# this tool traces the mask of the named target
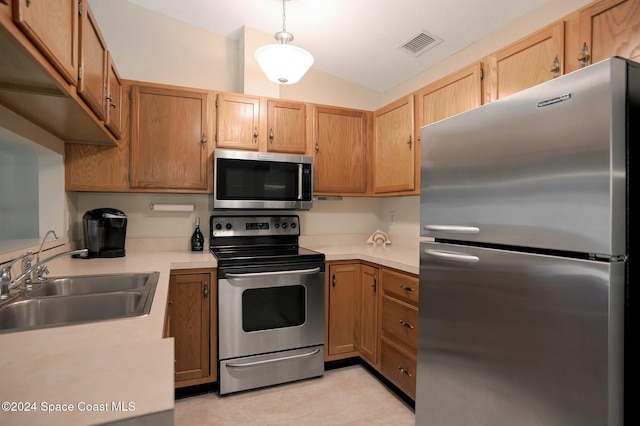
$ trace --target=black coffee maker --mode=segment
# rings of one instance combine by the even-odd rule
[[[92,210],[86,212],[83,217],[84,239],[85,247],[89,250],[88,257],[95,258],[112,258],[125,256],[125,242],[127,222],[127,217],[125,213],[119,210],[111,208],[101,208]]]

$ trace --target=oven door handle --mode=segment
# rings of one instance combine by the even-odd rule
[[[278,271],[269,272],[253,273],[240,273],[242,274],[234,273],[227,273],[225,276],[232,279],[247,278],[262,277],[266,276],[283,275],[309,275],[319,273],[321,269],[320,267],[316,267],[316,268],[300,270]]]
[[[310,352],[306,353],[293,355],[282,357],[251,362],[241,363],[227,363],[226,366],[233,368],[243,368],[272,363],[282,361],[312,356],[318,353],[321,349],[317,348]]]

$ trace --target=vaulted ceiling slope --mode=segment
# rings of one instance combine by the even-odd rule
[[[310,51],[315,58],[314,68],[345,80],[382,93],[409,79],[504,26],[550,0],[290,0],[286,1],[286,29],[296,37],[292,44]],[[282,0],[127,0],[132,3],[172,17],[234,40],[239,40],[244,25],[271,35],[283,28]],[[417,37],[416,43],[409,43],[417,50],[422,42],[429,44],[418,55],[401,47]]]

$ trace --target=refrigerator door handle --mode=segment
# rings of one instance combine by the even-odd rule
[[[439,232],[450,232],[463,233],[476,234],[480,232],[480,230],[478,227],[470,226],[443,225],[442,225],[424,225],[425,230]]]
[[[480,259],[476,256],[439,250],[425,249],[424,253],[430,256],[442,259],[464,262],[469,263],[477,263]]]

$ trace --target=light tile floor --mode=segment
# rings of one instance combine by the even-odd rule
[[[415,424],[414,410],[361,365],[355,365],[326,371],[324,377],[302,381],[220,397],[216,392],[177,400],[174,409],[175,426],[208,425],[352,425],[378,425],[411,426]]]

